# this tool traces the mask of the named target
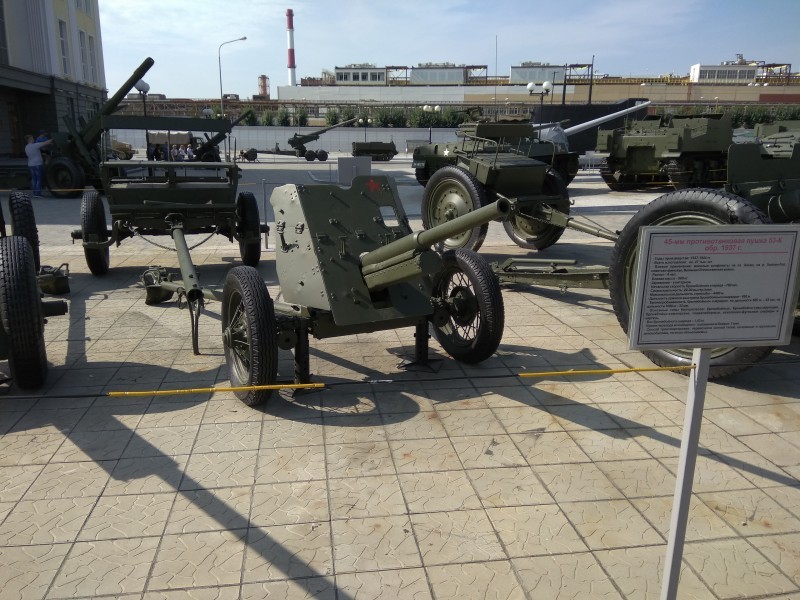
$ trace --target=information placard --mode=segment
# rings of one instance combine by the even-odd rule
[[[629,325],[629,347],[634,350],[679,347],[706,348],[724,345],[747,346],[783,345],[790,343],[795,307],[797,303],[800,247],[800,225],[783,224],[775,225],[684,226],[676,227],[649,226],[640,229],[638,264]]]

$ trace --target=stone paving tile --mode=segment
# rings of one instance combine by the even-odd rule
[[[715,455],[706,455],[698,454],[695,469],[693,484],[694,493],[754,488],[753,484],[743,477],[732,467],[727,464],[719,457]],[[677,459],[667,459],[662,462],[672,473],[677,472]]]
[[[797,585],[782,573],[760,553],[743,539],[731,539],[708,542],[688,542],[684,549],[684,560],[696,571],[703,582],[720,598],[725,599],[791,592],[797,592]]]
[[[9,434],[24,433],[29,435],[61,433],[65,434],[74,428],[77,423],[81,420],[86,412],[85,408],[42,409],[42,407],[37,407],[37,409],[29,411],[10,424]]]
[[[262,600],[266,598],[278,600],[336,600],[335,586],[329,578],[319,577],[247,584],[241,586],[241,600]],[[219,600],[227,600],[227,595],[226,597]],[[239,598],[238,595],[231,598]]]
[[[170,492],[177,490],[181,482],[189,457],[185,455],[179,456],[159,456],[131,459],[120,459],[117,463],[102,495],[117,495],[144,494]]]
[[[65,436],[59,432],[49,434],[20,434],[3,436],[0,440],[0,467],[19,465],[47,464],[65,440]]]
[[[590,405],[587,400],[585,405],[573,402],[567,402],[557,405],[548,406],[548,410],[552,413],[559,425],[566,431],[620,429],[611,414],[607,413],[598,405]]]
[[[115,461],[104,461],[102,462],[53,463],[44,468],[25,494],[24,499],[29,500],[88,497],[95,497],[101,493],[109,479],[109,474],[115,467]]]
[[[526,462],[510,435],[496,435],[476,436],[451,438],[455,449],[465,468],[482,468],[520,466],[524,466]]]
[[[749,436],[768,433],[768,429],[756,421],[747,416],[736,408],[720,408],[718,409],[705,409],[703,413],[704,418],[718,426],[731,435],[736,436]],[[706,426],[704,422],[701,430]]]
[[[433,591],[437,600],[475,600],[489,598],[494,598],[506,600],[524,600],[526,596],[514,573],[510,561],[493,561],[492,562],[448,565],[425,567]],[[420,593],[419,598],[426,598],[430,597]]]
[[[333,571],[333,562],[331,544],[331,526],[327,523],[303,523],[283,526],[253,528],[248,531],[243,576],[246,583],[331,575]]]
[[[344,573],[360,571],[386,570],[421,566],[421,560],[408,515],[383,517],[357,518],[333,521],[332,526],[334,557],[337,573]]]
[[[235,530],[180,534],[163,536],[147,585],[148,590],[160,590],[238,584],[240,580],[245,549],[246,530]]]
[[[592,461],[611,461],[644,458],[648,457],[647,452],[639,445],[635,439],[631,439],[623,428],[614,430],[592,431],[575,431],[570,434],[573,439]]]
[[[561,502],[559,506],[591,550],[608,549],[656,544],[665,541],[638,512],[633,504],[627,500],[612,500],[604,502]]]
[[[438,414],[445,429],[450,437],[484,435],[498,435],[506,433],[504,428],[490,409],[448,410],[437,408]]]
[[[122,458],[137,458],[188,455],[191,451],[200,426],[196,425],[190,426],[173,426],[150,428],[138,428],[123,452]]]
[[[796,403],[778,404],[773,404],[762,406],[745,406],[739,409],[744,414],[757,422],[766,428],[769,432],[778,433],[797,431],[800,427],[800,405]]]
[[[91,513],[81,529],[78,539],[82,541],[94,541],[121,538],[160,536],[163,532],[176,495],[171,492],[161,494],[147,494],[123,496],[101,496],[96,502]]]
[[[242,514],[248,514],[244,499],[249,499],[252,492],[252,507],[250,511],[250,518],[251,526],[262,526],[285,525],[310,522],[321,522],[329,520],[329,514],[326,482],[321,480],[286,483],[260,484],[255,486],[252,491],[246,488],[242,488]]]
[[[336,588],[348,598],[356,598],[360,600],[383,600],[390,589],[397,598],[412,600],[432,600],[426,575],[426,571],[420,568],[408,568],[406,569],[373,571],[362,573],[349,573],[336,575]],[[431,577],[429,569],[427,577]],[[437,592],[437,598],[442,596]],[[463,599],[467,596],[459,596]]]
[[[13,502],[22,498],[32,483],[36,480],[40,473],[45,467],[45,465],[23,465],[19,466],[0,466],[0,502]]]
[[[121,458],[126,447],[134,434],[131,430],[112,430],[95,432],[75,431],[71,432],[51,459],[52,462],[76,462],[93,460],[98,461],[114,460]]]
[[[49,544],[74,541],[94,504],[94,498],[65,498],[22,501],[16,504],[0,526],[0,546]]]
[[[515,434],[510,435],[512,439],[529,465],[541,465],[580,462],[587,462],[589,459],[569,433],[557,431],[556,432]]]
[[[756,536],[749,538],[750,543],[755,547],[793,581],[796,586],[800,587],[800,539],[797,535],[784,534],[780,535]]]
[[[233,451],[203,454],[193,453],[190,458],[180,485],[180,490],[188,490],[202,488],[207,489],[234,486],[245,486],[252,485],[255,481],[256,461],[259,454],[255,451]]]
[[[330,478],[362,476],[389,475],[395,472],[388,443],[384,441],[363,443],[327,445],[325,449],[326,455],[327,473]]]
[[[392,475],[382,476],[334,479],[329,481],[330,510],[332,519],[343,519],[405,515],[407,511],[401,488],[396,476]]]
[[[412,473],[462,469],[462,464],[450,438],[438,438],[401,440],[390,440],[389,444],[392,457],[397,473]]]
[[[699,494],[699,498],[712,510],[741,535],[747,537],[761,534],[794,533],[800,534],[800,520],[784,509],[771,499],[765,491],[754,489],[729,491]]]
[[[644,547],[626,548],[598,551],[594,553],[595,558],[609,574],[614,583],[619,586],[627,600],[646,600],[660,597],[666,552],[666,545]],[[706,600],[715,596],[684,563],[681,570],[679,583],[676,596],[682,600]]]
[[[779,434],[769,433],[764,434],[743,436],[741,439],[746,446],[779,466],[796,466],[800,465],[800,450]]]
[[[387,434],[383,427],[380,414],[365,414],[326,416],[323,420],[324,426],[325,444],[337,444],[379,441],[387,439]]]
[[[558,502],[589,500],[609,500],[621,498],[622,495],[596,465],[589,463],[572,463],[560,465],[537,465],[533,470],[542,480],[547,489]]]
[[[790,471],[791,467],[778,467],[763,456],[755,452],[742,452],[738,453],[721,455],[720,459],[727,465],[731,466],[735,471],[755,486],[765,488],[774,488],[784,486],[794,487],[800,484],[800,480],[793,476]]]
[[[172,534],[192,533],[206,531],[241,529],[248,526],[247,518],[250,510],[252,486],[238,486],[240,487],[204,488],[181,491],[176,497],[167,521],[165,533]]]
[[[261,421],[252,422],[204,424],[200,426],[193,450],[194,453],[223,453],[233,451],[241,451],[258,450],[261,433]]]
[[[238,600],[240,588],[237,584],[236,586],[220,586],[208,588],[192,588],[184,590],[146,592],[141,597],[142,600]],[[266,597],[262,595],[261,598]]]
[[[3,567],[0,571],[0,589],[4,597],[13,598],[43,598],[70,548],[70,544],[56,544],[52,545],[44,545],[0,547],[0,563]]]
[[[467,562],[479,562],[504,559],[507,557],[484,510],[463,510],[459,511],[421,514],[411,514],[411,520],[425,566]]]
[[[735,532],[720,517],[697,497],[693,496],[691,500],[686,530],[686,541],[735,537]],[[630,501],[651,525],[662,535],[664,539],[668,539],[673,505],[673,495],[660,497],[634,499]]]
[[[530,467],[509,467],[507,468],[472,469],[466,471],[482,503],[485,508],[544,504],[552,502],[552,498]]]
[[[621,492],[628,498],[658,496],[673,493],[676,485],[675,476],[659,462],[654,459],[641,459],[639,460],[617,460],[605,462],[597,461],[596,465]]]
[[[559,555],[512,559],[512,564],[521,582],[523,588],[530,597],[556,600],[571,599],[580,600],[585,599],[622,600],[622,596],[616,590],[591,553],[572,553]]]
[[[321,418],[302,421],[278,419],[265,419],[262,425],[260,448],[276,448],[302,446],[322,445],[324,440],[322,422]]]
[[[461,471],[442,471],[431,473],[418,473],[398,476],[402,491],[410,513],[420,513],[464,510],[481,508],[481,503],[474,491],[466,474]]]
[[[325,457],[324,446],[298,446],[280,447],[268,450],[260,450],[254,479],[260,483],[304,481],[325,478]]]
[[[411,415],[407,413],[382,413],[383,425],[389,440],[423,439],[434,438],[443,438],[448,435],[442,423],[440,413],[436,411],[426,411]]]
[[[71,598],[83,596],[120,594],[143,591],[146,581],[159,541],[158,537],[147,537],[91,542],[79,542],[74,545],[48,593],[47,598]]]
[[[520,506],[504,508],[493,508],[486,511],[510,558],[548,554],[555,554],[586,551],[587,547],[558,505],[552,504],[544,504],[536,506]]]

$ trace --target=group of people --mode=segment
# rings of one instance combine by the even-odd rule
[[[191,161],[195,159],[195,155],[193,149],[188,145],[172,145],[171,150],[166,144],[162,145],[157,145],[149,143],[146,152],[147,160],[152,161],[156,161],[169,160],[179,162],[187,160]]]
[[[31,188],[34,197],[43,197],[42,188],[44,181],[44,176],[45,162],[42,149],[52,143],[53,139],[49,137],[45,131],[40,131],[38,136],[26,135],[25,138],[26,142],[25,151],[27,158],[27,162],[31,177]]]

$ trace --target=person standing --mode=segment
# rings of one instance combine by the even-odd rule
[[[42,188],[44,176],[44,163],[41,148],[52,143],[52,138],[42,142],[35,142],[32,135],[25,135],[26,142],[25,151],[31,176],[31,186],[34,197],[42,197]]]

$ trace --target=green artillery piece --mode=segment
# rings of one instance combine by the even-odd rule
[[[0,209],[0,308],[0,360],[8,359],[12,378],[18,387],[25,389],[34,389],[43,385],[46,379],[48,368],[44,337],[44,326],[47,317],[65,315],[68,311],[67,303],[62,300],[42,300],[41,293],[64,294],[69,292],[68,270],[65,264],[57,268],[40,265],[39,241],[32,204],[29,195],[13,190],[9,195],[9,205],[11,236],[7,235],[4,215]]]
[[[510,205],[503,199],[429,231],[412,233],[393,181],[386,177],[355,177],[349,189],[333,185],[284,185],[274,191],[270,200],[276,216],[276,264],[282,300],[273,302],[262,278],[254,267],[240,266],[229,270],[222,293],[200,288],[190,268],[188,250],[179,251],[182,279],[155,266],[142,275],[149,299],[164,301],[174,292],[201,306],[204,299],[222,299],[222,335],[232,386],[257,386],[276,382],[279,349],[294,349],[296,382],[309,382],[309,337],[326,338],[412,326],[416,328],[415,361],[427,361],[429,324],[445,351],[462,362],[477,363],[490,357],[498,348],[504,328],[504,309],[499,285],[487,262],[475,253],[462,249],[441,254],[430,248],[448,237],[509,214]],[[235,393],[248,405],[261,404],[270,398],[271,390],[246,390]]]
[[[79,197],[87,184],[97,188],[101,187],[100,163],[105,157],[100,147],[103,131],[100,120],[104,116],[111,115],[125,97],[143,77],[154,63],[153,58],[147,58],[133,73],[115,94],[102,105],[95,116],[79,130],[71,120],[65,117],[64,122],[67,128],[67,133],[57,132],[53,134],[54,142],[51,147],[51,158],[45,167],[45,184],[54,196],[63,197]]]
[[[598,132],[597,152],[608,152],[605,166],[601,168],[601,175],[609,188],[616,191],[649,186],[672,185],[676,190],[691,187],[721,187],[725,181],[727,166],[727,151],[733,140],[733,133],[730,115],[717,113],[698,116],[656,115],[635,123],[628,129],[602,130]]]
[[[292,155],[300,158],[304,158],[311,163],[315,160],[326,161],[329,155],[327,151],[323,150],[311,150],[306,148],[305,144],[318,140],[321,135],[326,132],[336,128],[348,125],[358,120],[357,117],[305,134],[296,133],[286,141],[293,149],[292,151],[281,150],[277,143],[274,150],[258,150],[259,153],[269,154]]]

